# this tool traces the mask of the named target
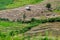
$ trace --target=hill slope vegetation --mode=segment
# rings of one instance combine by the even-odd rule
[[[21,6],[31,4],[35,4],[42,1],[43,0],[0,0],[0,9],[12,8],[20,7]]]

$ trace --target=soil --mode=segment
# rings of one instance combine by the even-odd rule
[[[60,36],[60,22],[56,22],[52,23],[48,23],[40,24],[40,25],[33,28],[25,33],[26,34],[32,36],[32,35],[36,35],[41,34],[42,36],[46,36],[45,35],[47,31],[49,36],[50,35],[51,37],[51,35],[56,36]]]
[[[45,7],[47,3],[51,3],[52,5],[53,10],[54,9],[59,5],[60,5],[60,4],[57,4],[60,2],[60,0],[45,0],[41,2],[41,3],[33,5],[26,5],[22,7],[11,9],[4,10],[0,10],[0,18],[7,18],[11,20],[9,21],[16,20],[14,21],[18,20],[22,20],[23,15],[25,12],[26,16],[26,19],[30,19],[36,17],[40,18],[42,16],[46,16],[47,14],[50,15],[54,15],[52,14],[58,15],[58,13],[48,11],[46,7]],[[26,6],[30,6],[31,10],[30,11],[25,9]]]

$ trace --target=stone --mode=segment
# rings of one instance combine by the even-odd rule
[[[30,6],[25,7],[26,9],[26,10],[30,11],[30,9],[31,11]]]

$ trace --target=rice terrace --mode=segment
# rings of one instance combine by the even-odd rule
[[[0,40],[60,40],[60,0],[0,0]]]

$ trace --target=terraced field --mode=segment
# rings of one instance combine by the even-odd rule
[[[0,3],[0,40],[55,40],[59,39],[60,40],[60,0],[1,0]],[[47,10],[46,5],[48,3],[52,4],[51,5],[52,11]],[[23,20],[23,16],[24,12],[26,17],[25,20],[26,22],[21,21]],[[30,11],[26,10],[26,7],[29,6],[31,10]],[[6,19],[9,19],[9,21],[4,20]],[[55,18],[56,17],[58,18]]]
[[[30,35],[30,34],[32,35],[36,34],[34,35],[37,35],[41,33],[41,35],[45,36],[45,32],[48,31],[48,35],[51,36],[59,36],[60,34],[60,22],[55,22],[51,23],[47,23],[41,24],[40,25],[33,28],[29,31],[25,32]]]

